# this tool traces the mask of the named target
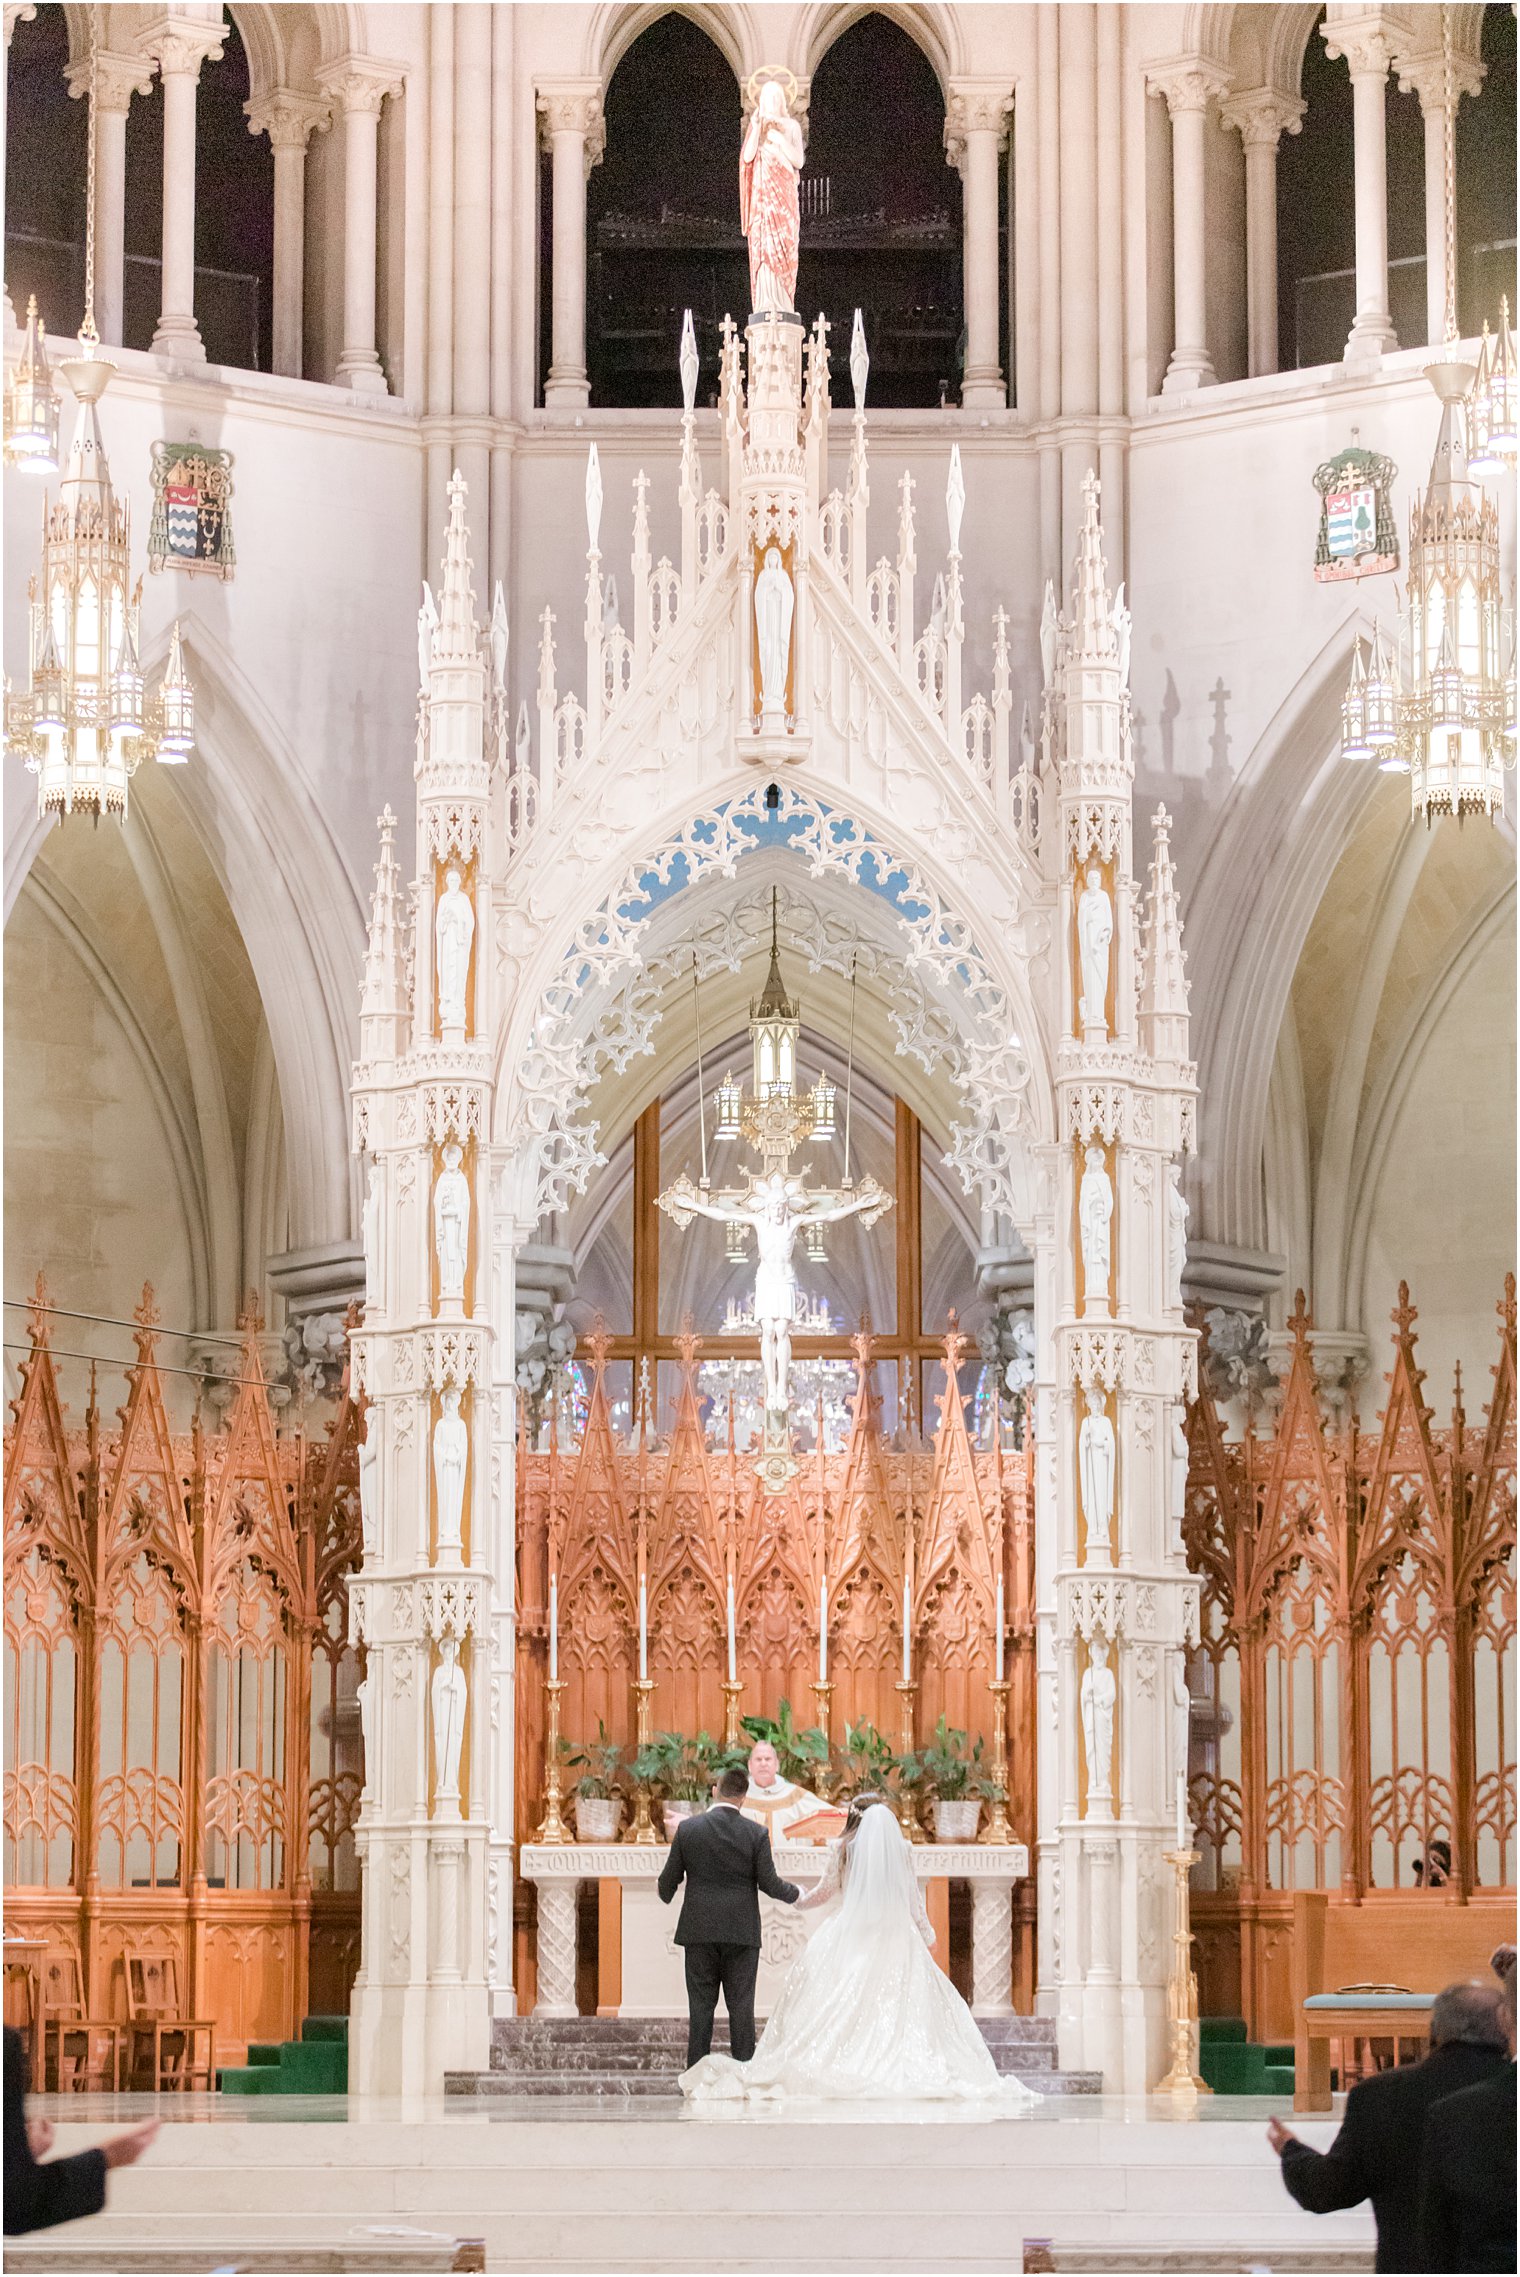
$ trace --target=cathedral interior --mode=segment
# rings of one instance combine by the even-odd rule
[[[626,2130],[674,2096],[685,1994],[653,1880],[677,1822],[756,1741],[776,1740],[784,1789],[837,1834],[851,1796],[883,1784],[908,1836],[940,1966],[1045,2111],[1164,2124],[1212,2091],[1219,2157],[1239,2188],[1185,2219],[1135,2186],[1109,2212],[1064,2185],[966,2215],[960,2266],[1017,2220],[1059,2249],[1208,2256],[1249,2235],[1370,2256],[1370,2218],[1311,2226],[1260,2147],[1271,2109],[1323,2112],[1378,2063],[1377,2021],[1317,2039],[1304,2002],[1409,1976],[1406,1994],[1467,1976],[1512,1934],[1515,1896],[1515,12],[1509,5],[426,0],[426,4],[89,5],[6,0],[5,137],[5,2010],[68,2145],[114,2110],[241,2112],[240,2096],[308,2095],[362,2138],[349,2188],[400,2161],[390,2210],[487,2235],[482,2267],[711,2267],[659,2238],[660,2202],[610,2184],[571,2120]],[[481,2178],[510,2130],[461,2122],[560,2095],[580,2214],[533,2196],[516,2248]],[[216,2129],[170,2125],[140,2172],[113,2185],[110,2237],[123,2252],[211,2238],[174,2225]],[[259,2205],[258,2165],[226,2208],[250,2253],[336,2239],[362,2198]],[[941,2264],[928,2212],[909,2199],[816,2267]],[[451,2199],[400,2146],[402,2113],[464,2145]],[[923,2165],[910,2131],[845,2157],[863,2204],[871,2173]],[[768,1911],[760,2013],[805,1939]],[[732,2267],[793,2266],[761,2203]]]

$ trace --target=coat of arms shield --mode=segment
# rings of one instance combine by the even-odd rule
[[[1391,485],[1397,469],[1386,456],[1353,446],[1320,466],[1312,479],[1322,501],[1314,570],[1315,580],[1327,582],[1391,572],[1398,568],[1398,550],[1391,505]]]
[[[231,578],[235,563],[230,520],[232,454],[198,444],[154,443],[153,448],[153,508],[148,535],[149,569],[156,572],[172,567]]]

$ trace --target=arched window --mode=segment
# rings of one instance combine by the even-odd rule
[[[42,5],[34,17],[16,23],[8,52],[5,172],[5,282],[14,311],[23,321],[29,296],[35,296],[47,332],[56,338],[77,332],[83,314],[86,160],[86,107],[70,98],[65,78],[70,42],[61,6]]]
[[[587,360],[593,404],[675,407],[682,401],[677,360],[683,309],[692,308],[701,362],[697,400],[705,403],[716,390],[721,320],[728,312],[740,323],[747,309],[747,267],[738,209],[739,91],[719,48],[687,17],[671,12],[633,42],[611,77],[605,100],[605,155],[592,172],[587,191]],[[542,362],[548,368],[548,296],[546,290]]]
[[[831,320],[834,351],[842,368],[855,306],[863,309],[871,357],[870,400],[878,407],[924,407],[958,395],[963,362],[962,185],[944,149],[945,96],[928,58],[906,33],[880,14],[869,14],[848,28],[820,59],[811,79],[797,305],[808,321],[820,307]],[[1000,199],[1000,275],[1006,273],[1006,167]]]

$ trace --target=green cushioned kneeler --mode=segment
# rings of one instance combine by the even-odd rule
[[[223,2092],[235,2095],[322,2095],[346,2093],[348,2082],[348,2018],[315,2016],[303,2019],[299,2039],[278,2043],[251,2043],[246,2066],[226,2069],[217,2075]]]
[[[1205,2044],[1244,2042],[1248,2036],[1244,2019],[1231,2017],[1202,2018],[1199,2025],[1200,2041]]]
[[[305,2018],[302,2023],[300,2037],[303,2043],[317,2042],[342,2044],[346,2048],[348,2039],[348,2018],[344,2016],[321,2016],[313,2015]]]

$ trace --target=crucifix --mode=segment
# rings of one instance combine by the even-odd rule
[[[779,1491],[793,1472],[787,1427],[791,1334],[800,1295],[792,1261],[799,1231],[856,1216],[869,1228],[892,1206],[892,1199],[871,1175],[852,1181],[847,1160],[841,1188],[813,1188],[789,1163],[800,1142],[833,1136],[833,1089],[822,1077],[810,1093],[798,1094],[795,1081],[801,1006],[788,999],[778,963],[778,896],[773,889],[771,959],[766,986],[750,1014],[756,1092],[746,1099],[729,1075],[719,1091],[718,1135],[742,1135],[761,1156],[761,1170],[747,1172],[744,1184],[713,1190],[705,1177],[699,1186],[684,1171],[656,1201],[683,1230],[698,1215],[755,1233],[757,1252],[754,1310],[760,1335],[766,1421],[760,1475],[772,1491]]]

